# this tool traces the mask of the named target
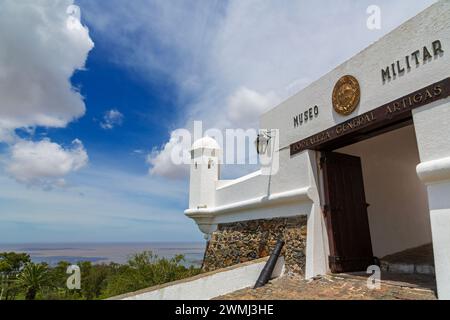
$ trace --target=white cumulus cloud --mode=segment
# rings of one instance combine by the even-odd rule
[[[229,98],[227,106],[228,117],[233,126],[238,128],[253,127],[257,127],[257,123],[258,116],[272,107],[280,100],[274,92],[269,92],[266,94],[262,94],[244,87],[239,89]]]
[[[71,172],[79,170],[88,163],[88,156],[80,140],[73,140],[71,148],[64,148],[60,145],[52,142],[47,139],[38,142],[28,141],[21,141],[13,145],[10,150],[10,157],[7,164],[6,171],[19,182],[31,185],[39,185],[48,188],[55,186],[60,186],[65,184],[64,177]]]
[[[80,8],[74,5],[74,0],[0,0],[0,143],[9,144],[10,154],[6,170],[18,181],[29,184],[42,184],[46,187],[63,183],[65,175],[82,167],[87,161],[87,154],[81,142],[76,139],[72,148],[67,149],[49,140],[35,142],[21,139],[15,134],[15,130],[22,129],[32,134],[34,128],[39,126],[46,127],[63,128],[70,122],[84,115],[85,105],[83,98],[77,89],[72,86],[70,79],[75,71],[84,69],[87,57],[94,45],[89,35],[89,30],[80,23]]]
[[[117,126],[118,126],[122,125],[124,117],[122,113],[115,109],[114,109],[107,111],[104,115],[103,120],[100,124],[101,128],[105,129],[106,130],[110,130]]]
[[[79,20],[67,13],[68,9],[73,5],[73,0],[1,0],[0,7],[0,130],[13,130],[17,128],[30,126],[63,127],[69,122],[85,114],[85,106],[82,96],[70,83],[70,78],[75,70],[84,68],[87,55],[94,45],[89,36],[88,28],[82,26]]]
[[[170,140],[160,149],[155,148],[147,157],[147,162],[150,166],[149,173],[152,175],[163,176],[172,179],[179,179],[188,176],[189,170],[189,165],[183,164],[182,152],[190,149],[190,145],[187,139],[181,141],[175,130],[171,134]],[[179,161],[174,161],[174,158],[179,159]]]

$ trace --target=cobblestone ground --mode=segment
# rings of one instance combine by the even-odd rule
[[[412,280],[410,275],[389,275],[388,279],[395,279],[395,281],[391,280],[382,280],[380,290],[370,290],[367,286],[367,276],[357,275],[328,275],[312,280],[305,280],[293,277],[284,277],[273,281],[264,287],[255,290],[251,289],[245,289],[217,298],[217,300],[435,300],[434,279],[430,277],[420,277],[415,276]]]

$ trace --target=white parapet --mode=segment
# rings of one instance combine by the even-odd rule
[[[108,300],[209,300],[242,289],[254,286],[266,263],[269,258],[264,258],[231,267],[203,274],[190,278],[166,284],[111,298]],[[280,257],[271,278],[280,277],[284,271],[284,258]]]
[[[249,216],[252,210],[264,207],[287,204],[294,202],[297,203],[305,202],[310,203],[311,199],[312,188],[307,187],[269,195],[261,196],[212,208],[205,208],[189,209],[185,210],[185,215],[195,220],[202,232],[209,234],[215,231],[218,223],[230,222],[222,218],[227,215],[229,218],[231,213],[238,213],[239,218],[235,218],[236,221],[253,220],[251,219],[265,218],[261,216]],[[275,212],[272,217],[276,215]]]

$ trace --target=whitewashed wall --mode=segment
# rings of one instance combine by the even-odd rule
[[[137,292],[115,297],[109,300],[207,300],[246,288],[254,286],[258,278],[268,259],[260,259],[260,260],[205,274],[157,287],[142,290]],[[284,258],[280,257],[272,275],[272,279],[279,277],[284,273]]]
[[[421,159],[422,163],[417,166],[418,175],[427,186],[432,232],[433,245],[435,260],[435,266],[438,295],[440,299],[450,299],[450,98],[445,101],[440,101],[413,111],[415,127]]]

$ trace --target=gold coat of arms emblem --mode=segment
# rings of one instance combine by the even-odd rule
[[[350,75],[346,75],[339,79],[334,88],[333,93],[332,99],[334,110],[338,113],[342,115],[349,115],[356,109],[359,104],[360,100],[360,87],[358,82],[356,78]]]

